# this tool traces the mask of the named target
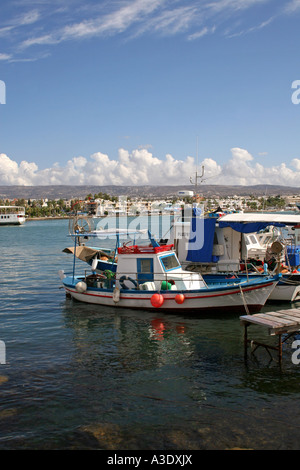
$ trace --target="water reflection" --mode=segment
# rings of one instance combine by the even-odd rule
[[[250,360],[246,368],[243,358],[243,332],[237,315],[202,315],[198,318],[191,315],[165,314],[159,311],[145,312],[89,305],[66,299],[56,272],[72,263],[72,258],[62,253],[62,249],[70,243],[67,237],[67,222],[29,222],[19,230],[5,230],[0,232],[1,281],[0,289],[1,311],[1,339],[6,343],[7,363],[0,371],[0,448],[34,448],[165,449],[268,448],[299,447],[300,432],[297,426],[300,416],[298,383],[300,367],[292,364],[290,355],[285,351],[282,370],[262,356],[257,363]],[[263,311],[286,308],[286,304],[266,307]]]
[[[153,316],[151,313],[139,312],[134,313],[120,309],[86,305],[66,298],[65,313],[65,324],[72,332],[73,337],[72,342],[74,346],[74,360],[82,362],[91,363],[91,367],[95,367],[95,361],[100,361],[99,368],[108,366],[111,370],[121,368],[125,370],[143,370],[170,362],[180,363],[192,355],[193,349],[190,341],[186,333],[186,326],[182,318],[165,318]]]

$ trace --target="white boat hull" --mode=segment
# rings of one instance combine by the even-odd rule
[[[17,216],[19,217],[14,217],[10,216],[10,217],[6,219],[1,219],[0,217],[0,226],[15,225],[22,225],[25,223],[26,219],[25,217]]]
[[[268,299],[270,301],[277,301],[292,302],[300,300],[300,274],[288,274],[286,275],[282,275],[282,277],[273,290],[270,295]],[[221,278],[228,275],[219,273],[218,274],[208,275],[204,275],[204,279]],[[259,278],[261,275],[253,274],[249,274],[249,278]],[[238,274],[237,277],[247,279],[247,276],[244,274]]]
[[[63,279],[63,282],[66,293],[76,300],[87,303],[133,309],[157,309],[171,311],[231,311],[246,311],[245,302],[249,312],[257,312],[262,308],[276,285],[277,281],[269,281],[263,285],[248,285],[242,287],[242,294],[239,287],[227,289],[210,289],[199,291],[191,291],[187,292],[175,291],[168,291],[160,292],[163,296],[163,304],[159,307],[152,306],[151,297],[158,291],[144,291],[120,289],[118,296],[115,290],[107,289],[87,288],[86,292],[77,292],[75,284],[71,277]],[[184,293],[184,302],[180,304],[176,302],[176,295]]]
[[[300,300],[300,285],[287,285],[281,284],[276,286],[276,287],[270,295],[269,300],[272,301],[282,301],[293,302],[297,300]]]

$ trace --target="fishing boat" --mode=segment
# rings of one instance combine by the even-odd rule
[[[298,238],[300,215],[292,214],[239,213],[219,214],[204,217],[194,208],[189,219],[178,221],[174,224],[169,242],[173,242],[180,261],[184,268],[194,271],[200,271],[205,279],[209,280],[235,274],[240,278],[264,275],[268,272],[281,272],[282,276],[276,287],[270,295],[269,300],[284,301],[293,301],[300,300],[300,274],[298,270],[300,263],[300,247],[295,242]],[[288,227],[293,228],[295,233],[294,242],[284,239],[278,231]]]
[[[130,240],[117,248],[117,254],[118,258],[115,273],[111,270],[96,272],[94,264],[79,275],[76,274],[76,248],[82,245],[80,241],[90,238],[98,238],[105,235],[105,230],[74,234],[73,267],[73,272],[68,274],[61,270],[59,274],[66,294],[79,301],[94,304],[134,309],[159,309],[171,312],[177,311],[214,312],[237,311],[256,312],[260,311],[279,280],[281,275],[267,276],[249,280],[234,278],[220,279],[211,283],[205,281],[200,273],[190,272],[182,268],[174,249],[173,244],[161,245],[148,233],[149,241],[146,245],[136,244]]]
[[[25,209],[24,207],[16,206],[0,206],[0,226],[9,225],[22,225],[25,223],[26,219],[25,213]]]

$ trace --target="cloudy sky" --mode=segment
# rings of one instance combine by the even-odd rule
[[[300,0],[74,0],[2,0],[0,6],[0,184],[42,185],[47,184],[135,184],[188,184],[191,176],[204,165],[204,184],[279,184],[300,187],[300,64],[299,59],[300,27]]]

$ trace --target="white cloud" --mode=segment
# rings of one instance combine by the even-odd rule
[[[231,37],[260,29],[266,26],[272,21],[273,17],[268,19],[258,11],[257,18],[257,25],[248,25],[246,13],[247,9],[258,7],[263,4],[274,2],[274,0],[220,0],[216,1],[206,0],[178,0],[174,1],[162,0],[123,0],[123,2],[113,1],[98,5],[87,1],[86,5],[63,3],[61,8],[50,9],[45,2],[40,4],[35,10],[30,10],[17,18],[13,18],[11,22],[2,28],[3,33],[8,32],[5,28],[19,28],[14,37],[16,52],[23,53],[25,49],[34,46],[56,45],[62,42],[67,41],[98,37],[106,37],[126,33],[129,38],[137,37],[143,34],[157,34],[168,36],[185,33],[187,41],[199,39],[218,30],[220,34],[226,35],[226,31],[230,31]],[[246,24],[241,31],[236,31],[235,26],[237,18]],[[39,21],[37,30],[28,26]],[[290,4],[290,9],[295,9],[297,4],[296,0]]]
[[[293,13],[298,10],[300,9],[300,0],[292,0],[286,5],[285,10],[288,13]]]
[[[78,22],[70,22],[60,29],[49,32],[40,36],[28,38],[21,43],[20,48],[24,49],[33,45],[48,44],[56,44],[68,40],[77,39],[75,40],[104,35],[108,36],[121,33],[133,26],[136,23],[142,21],[164,2],[164,0],[135,0],[128,2],[120,8],[106,14],[82,20]]]
[[[8,60],[12,57],[10,56],[12,55],[4,53],[0,53],[0,61],[2,60],[5,61],[3,60]]]
[[[292,160],[291,165],[297,170],[295,171],[299,171],[300,173],[300,159],[295,158],[295,159]]]
[[[271,0],[217,0],[219,1],[212,2],[208,4],[208,7],[215,11],[221,11],[230,9],[233,10],[242,10],[247,9],[253,6],[269,2]]]
[[[188,40],[192,41],[203,37],[204,36],[208,34],[213,34],[217,28],[214,26],[210,28],[209,28],[205,26],[201,30],[194,33],[188,36]]]
[[[107,155],[97,151],[89,157],[77,156],[68,161],[65,166],[55,163],[51,168],[41,169],[33,162],[23,161],[19,164],[4,154],[0,154],[0,185],[152,185],[178,185],[189,184],[190,177],[194,178],[196,169],[194,157],[188,156],[180,161],[169,154],[162,160],[156,157],[146,149],[142,148],[130,151],[123,149],[119,149],[118,159],[112,159]],[[207,158],[198,164],[198,171],[204,164],[204,183],[211,184],[234,185],[274,184],[300,187],[300,159],[294,158],[289,165],[282,163],[276,166],[266,167],[259,162],[255,162],[254,158],[247,150],[239,148],[232,148],[230,159],[221,165],[211,158]]]
[[[36,10],[31,10],[33,11],[29,11],[20,16],[16,18],[14,22],[14,26],[20,26],[32,24],[39,20],[40,18],[40,13]]]
[[[54,44],[59,42],[59,40],[54,38],[55,37],[50,34],[40,36],[36,37],[31,37],[22,42],[21,46],[20,44],[20,49],[25,49],[34,45],[39,45]]]

